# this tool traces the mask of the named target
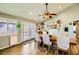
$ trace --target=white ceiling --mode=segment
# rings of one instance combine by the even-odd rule
[[[45,8],[45,4],[43,3],[0,3],[0,12],[2,12],[10,14],[17,16],[19,16],[30,19],[36,21],[40,22],[43,21],[42,17],[37,16],[43,13],[41,12],[44,12]],[[73,4],[63,3],[49,3],[48,8],[50,12],[58,13],[70,6]]]

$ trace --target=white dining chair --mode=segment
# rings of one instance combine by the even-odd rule
[[[58,34],[57,37],[57,48],[58,46],[57,52],[58,54],[58,50],[63,50],[68,52],[69,48],[69,38],[67,34],[66,35]]]
[[[38,33],[35,33],[34,36],[34,40],[35,42],[34,46],[38,45],[37,46],[39,45],[41,41],[39,36]]]
[[[48,46],[48,52],[47,50],[48,54],[50,52],[50,48],[52,44],[52,42],[50,42],[49,36],[50,35],[46,34],[44,35],[43,36],[43,47],[44,45]]]

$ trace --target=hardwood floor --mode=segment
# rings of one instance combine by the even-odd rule
[[[46,53],[42,52],[43,50],[38,48],[37,46],[34,46],[34,41],[30,41],[32,42],[25,43],[17,46],[11,47],[11,48],[0,51],[0,55],[44,55]]]
[[[38,46],[33,44],[36,43],[32,40],[33,41],[26,42],[22,44],[16,46],[6,49],[0,51],[0,55],[46,55],[47,53],[47,51],[45,49],[37,47]],[[73,53],[71,54],[75,55],[76,52],[78,55],[79,51],[79,45],[78,47],[74,46],[73,48],[72,46]],[[54,55],[51,53],[47,54],[50,55]],[[78,51],[77,52],[77,50],[78,50]]]

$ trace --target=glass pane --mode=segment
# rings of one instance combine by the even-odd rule
[[[9,23],[8,30],[10,33],[15,33],[17,31],[16,28],[16,24],[12,23]]]
[[[35,32],[35,25],[33,23],[31,26],[31,37],[34,38],[35,36],[33,35],[37,34]]]
[[[0,22],[0,34],[3,34],[7,32],[7,24],[4,22]]]
[[[30,33],[26,32],[24,34],[24,40],[28,40],[29,38],[29,34]]]

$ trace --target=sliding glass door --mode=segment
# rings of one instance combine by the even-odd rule
[[[33,23],[25,23],[24,26],[24,41],[26,41],[32,39],[34,37],[35,31],[36,27],[35,29],[35,24]]]
[[[36,37],[34,36],[35,34],[36,28],[36,24],[31,24],[31,38],[32,38]]]
[[[25,23],[24,26],[24,32],[23,30],[24,37],[24,41],[29,40],[29,29],[30,27],[28,23]]]

